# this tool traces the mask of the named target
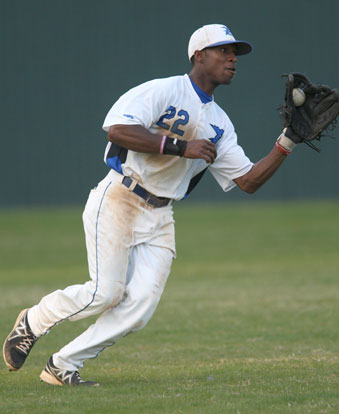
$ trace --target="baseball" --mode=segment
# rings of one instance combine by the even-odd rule
[[[298,88],[294,88],[292,92],[293,99],[295,106],[300,106],[304,104],[305,100],[306,99],[305,94],[302,89]]]

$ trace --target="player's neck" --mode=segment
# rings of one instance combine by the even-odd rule
[[[213,95],[214,91],[218,85],[211,82],[207,80],[205,76],[198,73],[193,68],[191,72],[189,74],[190,79],[201,89],[207,94],[211,97]]]

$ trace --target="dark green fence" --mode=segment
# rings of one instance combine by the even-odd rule
[[[1,60],[1,187],[0,206],[83,203],[89,191],[105,174],[107,170],[102,160],[106,137],[101,128],[104,117],[114,101],[127,89],[149,79],[188,72],[187,43],[192,32],[203,24],[226,23],[237,38],[251,41],[254,46],[254,53],[239,58],[237,76],[231,86],[216,90],[215,100],[227,111],[236,127],[240,142],[251,159],[256,161],[270,150],[281,129],[281,125],[277,109],[283,98],[283,82],[280,77],[282,73],[293,71],[306,72],[315,82],[325,81],[331,86],[339,86],[338,72],[339,4],[338,0],[287,0],[283,2],[271,0],[204,1],[200,0],[163,2],[152,0],[147,1],[79,0],[0,0]],[[298,147],[274,178],[253,197],[258,199],[311,198],[338,198],[337,168],[339,164],[339,141],[324,142],[320,155],[306,147]],[[191,200],[214,199],[232,200],[247,197],[236,189],[225,196],[208,176],[191,196]]]

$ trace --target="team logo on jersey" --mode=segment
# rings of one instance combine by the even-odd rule
[[[133,116],[129,114],[124,114],[122,115],[128,118],[133,119],[134,119],[134,116]]]
[[[224,133],[224,130],[215,125],[211,124],[210,124],[213,129],[214,130],[216,134],[215,137],[211,138],[209,138],[210,141],[215,144],[219,141]]]

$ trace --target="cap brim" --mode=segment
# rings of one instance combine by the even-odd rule
[[[230,41],[223,41],[212,44],[206,47],[207,48],[209,48],[227,44],[235,44],[236,46],[236,55],[244,55],[250,53],[252,50],[253,49],[251,44],[245,41],[236,40],[232,40]]]

